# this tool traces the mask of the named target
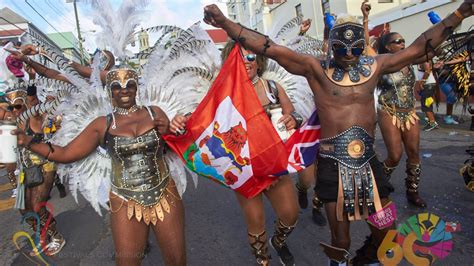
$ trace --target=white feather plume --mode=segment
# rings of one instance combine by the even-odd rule
[[[84,88],[79,93],[74,93],[69,97],[67,105],[63,105],[58,111],[63,114],[61,127],[52,138],[53,143],[60,146],[65,146],[78,136],[93,120],[101,116],[104,116],[111,112],[111,104],[107,96],[103,91],[102,82],[100,81],[99,54],[94,58],[93,70],[90,80],[91,86]],[[111,159],[101,147],[98,147],[96,151],[79,161],[68,164],[59,164],[58,169],[58,173],[62,180],[66,180],[74,197],[77,202],[77,191],[80,191],[84,198],[88,200],[96,211],[101,214],[100,206],[108,210],[108,193],[110,189],[111,175]]]
[[[85,2],[91,5],[94,10],[93,22],[102,28],[102,33],[97,34],[97,43],[103,47],[110,47],[115,56],[122,59],[130,57],[130,52],[127,51],[126,46],[133,42],[134,33],[136,28],[140,23],[143,18],[143,10],[141,9],[147,5],[149,1],[145,0],[123,0],[121,5],[116,12],[108,0],[86,0]]]
[[[309,118],[315,109],[314,95],[307,81],[304,77],[291,74],[282,67],[274,60],[268,60],[267,69],[263,75],[263,78],[276,81],[278,83],[282,86],[292,102],[295,109],[305,120]],[[287,21],[281,22],[277,22],[275,27],[268,33],[269,37],[279,44],[287,47],[298,53],[306,54],[321,58],[325,55],[322,50],[323,41],[305,36],[298,36],[300,25],[303,21],[303,17],[295,17]]]

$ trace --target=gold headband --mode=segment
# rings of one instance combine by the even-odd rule
[[[25,90],[21,89],[17,89],[17,90],[10,91],[5,93],[5,98],[9,103],[10,104],[14,104],[15,101],[19,99],[23,100],[24,103],[26,103],[27,92]]]
[[[130,80],[134,80],[137,84],[138,86],[138,74],[135,70],[123,68],[118,69],[112,70],[107,73],[106,80],[106,87],[110,89],[112,84],[115,83],[119,83],[123,89],[124,88],[125,88]]]

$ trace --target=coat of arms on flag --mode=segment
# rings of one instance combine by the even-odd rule
[[[248,76],[240,51],[238,44],[231,53],[209,91],[187,122],[185,134],[180,136],[168,135],[163,137],[167,143],[180,157],[190,170],[202,176],[207,177],[248,197],[253,197],[271,184],[277,177],[271,176],[272,174],[285,172],[288,164],[288,152],[268,118],[259,101],[254,88]]]
[[[208,177],[216,181],[224,184],[232,188],[236,188],[240,186],[253,176],[252,168],[250,164],[250,154],[246,121],[233,105],[230,98],[228,96],[218,105],[214,119],[190,147],[185,152],[183,158],[188,168],[200,175]]]

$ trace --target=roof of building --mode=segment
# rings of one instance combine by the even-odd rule
[[[21,36],[24,32],[24,30],[16,29],[12,29],[10,30],[0,30],[0,37],[4,37],[9,36],[7,37],[14,36]]]
[[[222,43],[227,42],[228,38],[228,36],[226,32],[222,29],[209,29],[205,31],[207,32],[214,43]]]
[[[5,8],[0,9],[0,17],[4,18],[4,19],[0,19],[0,25],[10,24],[11,23],[15,24],[20,23],[28,23],[28,20],[27,20],[16,13],[7,7],[3,7]],[[8,22],[4,20],[5,19],[9,21]]]
[[[62,49],[78,49],[78,40],[74,35],[72,32],[63,32],[59,33],[48,33],[47,36]]]

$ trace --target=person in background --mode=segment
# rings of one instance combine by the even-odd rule
[[[439,124],[436,122],[435,115],[433,111],[433,105],[435,101],[435,91],[437,86],[436,81],[432,72],[432,62],[430,61],[419,65],[419,69],[418,69],[421,73],[421,78],[419,81],[419,86],[421,89],[421,109],[425,114],[428,120],[428,124],[422,129],[427,132],[439,128]]]
[[[306,209],[308,206],[308,194],[307,192],[310,187],[314,186],[317,178],[315,169],[316,169],[317,161],[315,163],[302,171],[298,173],[298,179],[295,185],[297,190],[298,198],[298,202],[301,209]],[[316,192],[314,192],[312,202],[312,219],[314,223],[320,226],[325,226],[327,223],[326,219],[322,211],[322,203],[317,196]],[[309,29],[311,25],[311,20],[307,19],[300,25],[300,29],[299,36],[304,36]]]
[[[385,144],[387,148],[387,157],[383,162],[383,166],[384,172],[389,179],[399,162],[404,148],[407,155],[406,168],[406,172],[407,176],[405,180],[406,192],[406,197],[408,202],[418,207],[426,207],[426,202],[418,195],[418,189],[420,180],[421,168],[419,150],[420,137],[418,117],[415,108],[415,73],[413,67],[409,65],[397,72],[388,74],[384,74],[377,85],[380,92],[378,99],[379,104],[378,121]],[[405,41],[399,33],[392,32],[380,37],[378,54],[393,54],[405,49]]]

